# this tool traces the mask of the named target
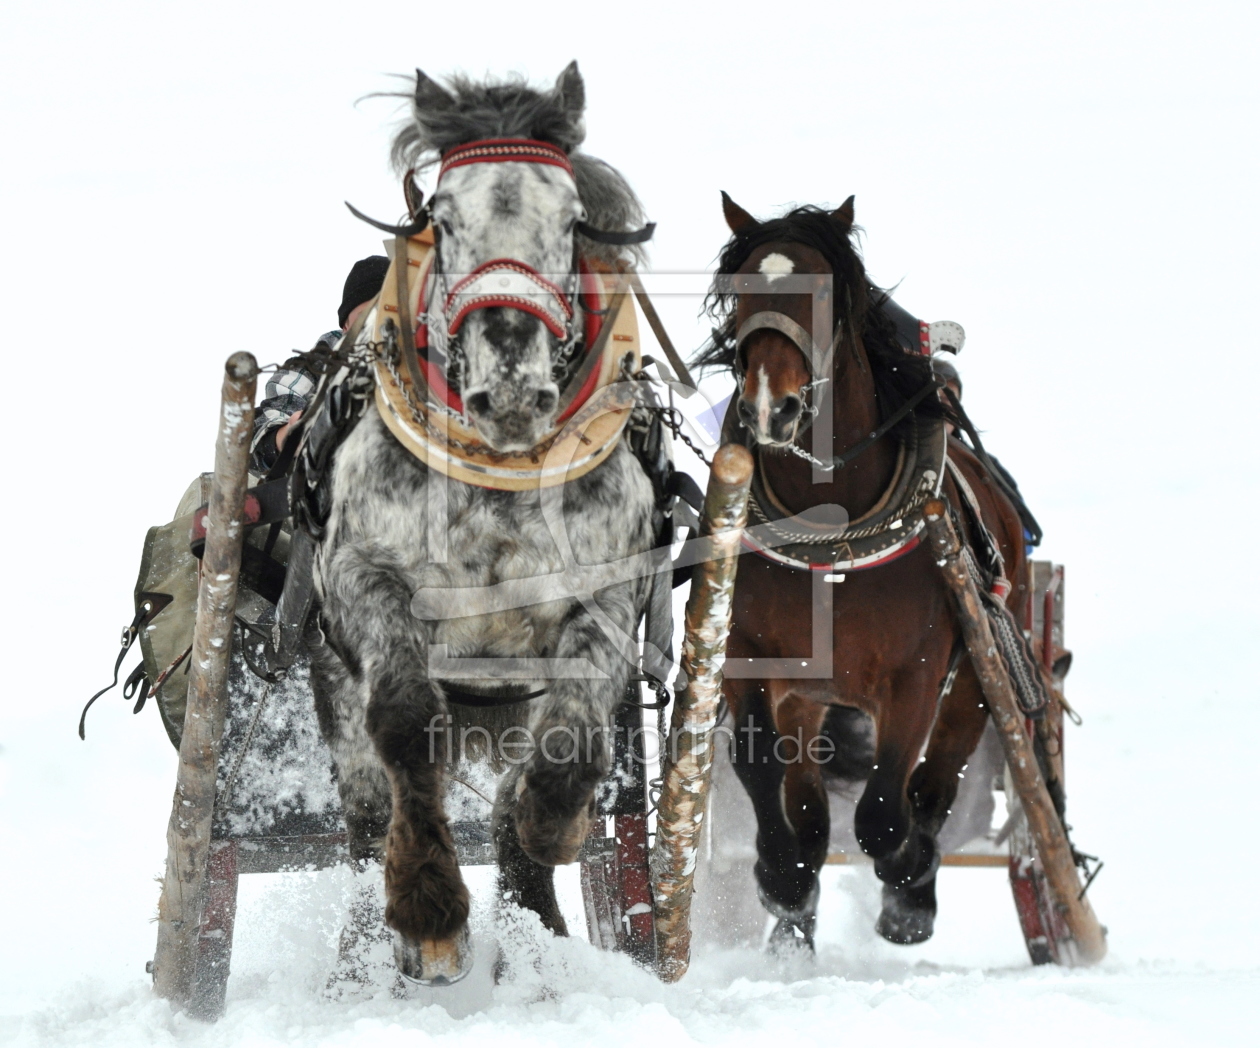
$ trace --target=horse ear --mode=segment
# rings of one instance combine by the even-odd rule
[[[756,220],[747,212],[732,200],[725,191],[721,191],[723,211],[725,219],[732,232],[738,234],[757,225]]]
[[[562,71],[556,81],[555,92],[567,114],[573,119],[580,118],[585,109],[585,92],[584,81],[575,59]]]
[[[831,213],[832,217],[847,230],[851,229],[854,222],[855,212],[854,203],[855,197],[851,194],[842,205]]]
[[[454,100],[448,92],[421,70],[416,68],[414,103],[417,110],[421,113],[446,109],[454,104]]]

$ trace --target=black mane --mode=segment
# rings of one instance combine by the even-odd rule
[[[711,338],[693,358],[698,367],[735,368],[735,293],[725,289],[722,278],[736,274],[756,249],[768,244],[789,242],[815,248],[827,262],[835,278],[837,324],[845,323],[846,336],[839,351],[847,351],[851,337],[860,336],[872,368],[881,419],[893,413],[932,378],[931,358],[906,352],[897,339],[894,326],[882,308],[890,293],[870,282],[854,242],[861,231],[857,226],[846,229],[828,210],[808,205],[735,233],[719,255],[715,282],[703,307],[715,324]],[[951,414],[936,396],[929,396],[914,409],[916,415],[939,418]]]

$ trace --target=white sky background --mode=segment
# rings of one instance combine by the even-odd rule
[[[144,529],[167,520],[190,477],[210,465],[222,360],[238,348],[273,363],[332,326],[348,264],[380,249],[380,236],[344,211],[343,199],[384,220],[401,212],[401,194],[386,162],[395,103],[358,97],[398,86],[387,73],[518,70],[546,84],[574,57],[587,78],[589,150],[622,169],[659,225],[651,262],[666,270],[705,270],[725,241],[718,190],[763,217],[796,202],[837,204],[854,192],[871,275],[922,318],[958,320],[969,335],[960,363],[970,413],[1018,480],[1048,534],[1042,553],[1068,564],[1069,642],[1078,656],[1069,691],[1092,724],[1168,722],[1167,745],[1106,776],[1120,756],[1082,737],[1076,764],[1115,792],[1073,796],[1098,849],[1129,803],[1149,815],[1174,777],[1178,812],[1197,819],[1206,791],[1220,829],[1250,823],[1256,804],[1241,775],[1254,744],[1256,591],[1254,455],[1257,245],[1257,8],[1243,3],[802,3],[778,5],[399,3],[9,3],[0,10],[0,285],[8,336],[3,465],[6,586],[1,633],[8,686],[0,732],[0,824],[7,850],[28,847],[44,870],[0,903],[27,946],[1,958],[18,986],[39,963],[112,965],[109,936],[129,937],[152,898],[175,763],[150,709],[134,722],[112,694],[94,709],[86,746],[73,736],[80,703],[104,683],[129,606]],[[74,891],[98,914],[67,959],[70,916],[48,916],[59,893]],[[679,346],[692,351],[702,333],[689,302],[664,307]],[[131,834],[153,847],[130,864],[108,848]],[[1100,898],[1120,898],[1140,870],[1099,882]],[[1177,835],[1151,818],[1152,845]],[[43,946],[35,933],[56,927],[63,938]]]

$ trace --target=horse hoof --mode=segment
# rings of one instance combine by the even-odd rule
[[[767,946],[770,953],[784,959],[796,956],[812,956],[816,953],[813,932],[816,918],[810,916],[799,922],[783,919],[778,920],[771,932]]]
[[[795,905],[786,904],[771,896],[760,882],[759,876],[758,891],[759,900],[764,908],[774,917],[779,918],[780,924],[786,921],[792,925],[801,926],[807,921],[812,922],[817,909],[820,892],[818,877],[811,873],[809,887],[803,892],[798,891],[794,893],[801,897],[801,901]]]
[[[935,907],[918,906],[886,887],[883,894],[883,908],[875,926],[878,934],[888,941],[900,945],[920,944],[931,938],[934,929]]]
[[[473,964],[473,948],[470,935],[466,926],[449,939],[434,939],[412,942],[396,932],[394,939],[394,955],[399,972],[411,982],[426,986],[448,986],[459,982],[471,971]]]

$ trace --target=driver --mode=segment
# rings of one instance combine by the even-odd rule
[[[256,412],[251,450],[251,471],[258,475],[266,473],[276,461],[294,424],[300,419],[315,389],[321,366],[320,359],[333,349],[342,335],[373,302],[380,290],[390,264],[386,256],[374,255],[355,262],[345,282],[338,317],[339,327],[320,336],[312,350],[295,354],[269,377],[265,385],[265,395]]]

